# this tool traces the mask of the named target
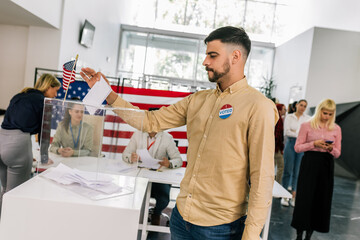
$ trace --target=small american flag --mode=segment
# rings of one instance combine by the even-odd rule
[[[74,68],[75,60],[71,60],[73,61],[66,62],[63,66],[63,89],[66,91],[70,83],[74,82],[75,80],[76,64]]]

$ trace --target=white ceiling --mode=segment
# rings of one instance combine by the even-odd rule
[[[0,24],[11,25],[28,26],[53,27],[45,21],[29,12],[23,8],[8,0],[0,0]]]

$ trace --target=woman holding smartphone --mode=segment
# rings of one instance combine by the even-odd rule
[[[330,99],[325,99],[316,108],[315,114],[311,121],[303,123],[300,128],[299,134],[295,146],[295,152],[305,152],[301,163],[297,187],[296,202],[291,225],[297,230],[297,240],[302,239],[303,231],[306,231],[306,240],[310,239],[313,231],[316,231],[325,233],[329,231],[331,208],[334,179],[334,157],[339,158],[341,151],[341,129],[335,122],[336,106],[334,101]]]

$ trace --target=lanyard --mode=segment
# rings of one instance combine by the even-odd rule
[[[156,140],[156,138],[149,146],[149,139],[147,139],[147,146],[148,144],[147,150],[148,150],[152,147]]]
[[[75,150],[76,149],[78,145],[79,141],[80,134],[82,122],[81,120],[79,127],[79,131],[76,142],[75,141],[75,140],[72,129],[71,122],[70,123],[70,128],[71,132],[74,145]]]

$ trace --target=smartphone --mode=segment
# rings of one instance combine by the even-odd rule
[[[325,143],[330,144],[331,144],[335,141],[326,140]]]

